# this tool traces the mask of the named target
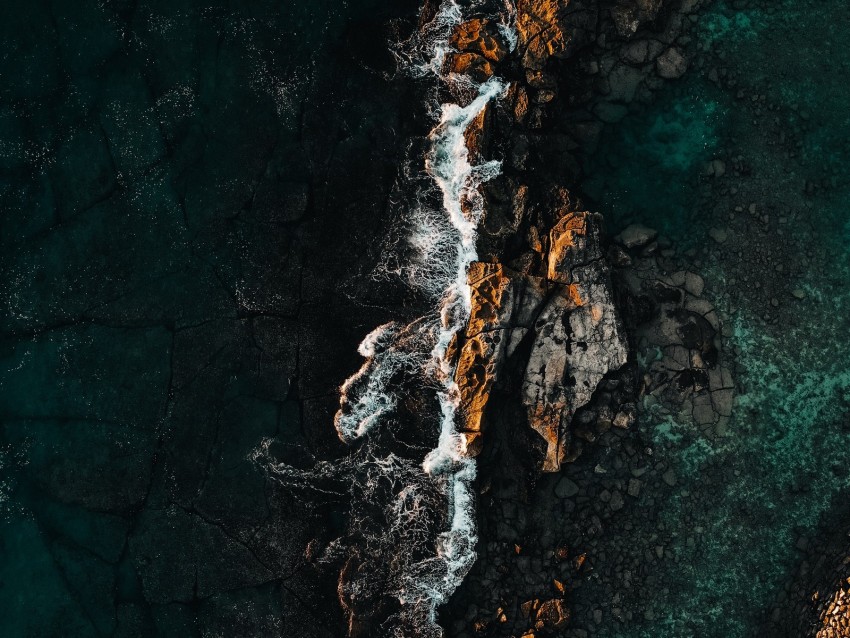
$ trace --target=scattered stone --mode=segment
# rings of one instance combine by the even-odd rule
[[[536,619],[542,622],[544,627],[560,629],[566,626],[570,617],[570,612],[564,600],[562,599],[553,599],[541,603],[536,615]]]
[[[614,491],[611,495],[609,503],[610,508],[614,511],[617,511],[623,508],[624,504],[624,500],[622,494],[618,491]]]
[[[684,286],[689,293],[696,297],[700,297],[704,289],[704,282],[703,278],[696,274],[688,271],[685,275]]]
[[[566,477],[561,477],[555,487],[555,493],[558,498],[570,498],[579,493],[579,487],[577,484]]]
[[[726,242],[727,238],[727,231],[722,228],[710,228],[709,233],[710,237],[716,242],[720,244]]]
[[[796,288],[791,292],[792,296],[799,300],[803,300],[806,296],[806,292],[802,289],[798,288]]]
[[[629,495],[635,498],[639,496],[641,489],[642,485],[641,481],[633,478],[629,480],[627,491]]]
[[[615,240],[626,248],[639,248],[645,246],[654,240],[658,235],[657,231],[639,224],[632,224],[615,237]]]
[[[671,47],[659,56],[656,62],[658,73],[662,78],[669,79],[676,79],[682,76],[687,71],[688,65],[687,61],[679,49],[675,47]]]
[[[677,484],[677,477],[675,473],[672,469],[668,469],[662,476],[663,481],[669,486],[672,487]]]
[[[614,418],[612,422],[614,426],[622,429],[626,429],[630,427],[634,423],[635,419],[635,415],[634,411],[620,411]]]
[[[646,61],[648,54],[648,44],[646,40],[638,40],[627,45],[622,52],[622,58],[626,63],[636,65],[642,64]]]

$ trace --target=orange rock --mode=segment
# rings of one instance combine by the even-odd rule
[[[582,306],[587,302],[582,296],[581,287],[579,284],[570,284],[568,287],[568,293],[571,299],[577,307]]]
[[[497,263],[474,262],[469,268],[467,278],[471,291],[471,311],[458,356],[455,377],[460,394],[460,404],[462,421],[458,428],[467,434],[467,450],[471,457],[481,452],[483,438],[470,434],[482,432],[482,420],[491,389],[497,377],[508,335],[506,330],[513,310],[513,281],[509,272]]]
[[[511,279],[506,274],[501,264],[492,263],[474,262],[469,268],[467,279],[471,288],[472,300],[472,306],[466,332],[466,337],[472,337],[483,331],[506,326],[509,318],[504,316],[503,307],[508,305],[510,295]],[[510,311],[509,306],[506,310]]]
[[[585,212],[570,212],[560,219],[550,231],[550,241],[547,277],[552,281],[568,284],[572,283],[571,268],[578,261],[575,257],[587,251],[586,240],[588,232],[587,222],[589,213]]]
[[[529,408],[529,424],[544,440],[547,445],[546,456],[544,460],[542,469],[545,473],[558,471],[565,452],[559,444],[561,419],[565,405],[561,404],[553,405],[535,401]]]
[[[570,612],[564,600],[562,599],[554,599],[543,602],[537,612],[537,620],[542,622],[544,626],[553,628],[560,629],[566,626],[570,618]]]
[[[485,19],[473,19],[458,25],[451,36],[450,44],[460,51],[475,53],[493,62],[500,62],[507,56],[508,52],[506,44],[497,27],[492,21]]]
[[[462,433],[464,444],[464,453],[469,457],[475,457],[479,455],[483,448],[483,437],[481,432],[464,432]]]
[[[587,554],[584,553],[577,556],[574,560],[573,564],[576,571],[580,571],[586,563],[587,558]]]
[[[469,161],[474,164],[480,163],[485,150],[483,147],[485,126],[485,121],[490,109],[489,104],[484,107],[467,127],[464,133],[464,137],[467,148],[469,152]]]
[[[541,70],[549,57],[564,53],[570,40],[563,20],[563,13],[570,0],[518,0],[517,5],[517,15],[516,22],[519,50],[522,54],[522,64],[528,69]]]
[[[497,359],[496,354],[501,342],[494,343],[492,333],[481,333],[465,342],[461,350],[455,374],[461,397],[460,404],[463,421],[459,429],[466,432],[480,432],[483,413],[496,375]]]
[[[449,55],[449,68],[451,72],[459,74],[468,75],[474,80],[478,82],[483,82],[493,76],[494,70],[491,63],[481,55],[463,52]]]

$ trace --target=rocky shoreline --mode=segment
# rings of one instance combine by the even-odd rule
[[[386,464],[341,443],[333,426],[343,382],[364,365],[356,344],[378,326],[393,325],[404,353],[434,301],[413,284],[406,214],[429,178],[422,166],[436,110],[443,101],[465,106],[477,96],[473,84],[434,85],[399,71],[409,37],[430,29],[441,2],[351,0],[343,4],[261,2],[227,8],[109,2],[90,7],[38,3],[14,15],[3,114],[8,141],[0,155],[9,175],[0,259],[5,304],[0,503],[8,568],[2,572],[7,635],[384,637],[386,619],[402,613],[396,574],[435,553],[432,541],[448,520],[445,501],[397,500],[408,527],[380,507],[417,479],[422,457],[436,441],[434,388],[401,365],[391,379],[401,391],[389,429],[374,445]],[[786,97],[784,81],[756,72],[766,62],[730,53],[719,44],[724,29],[752,38],[750,22],[790,10],[765,0],[516,0],[516,34],[492,16],[512,6],[486,0],[453,31],[444,69],[480,83],[498,75],[511,86],[465,130],[473,165],[500,160],[502,173],[479,188],[486,206],[468,279],[473,301],[470,319],[448,347],[458,389],[464,454],[476,463],[477,561],[437,618],[447,637],[601,637],[715,635],[835,638],[849,634],[846,446],[850,409],[844,362],[821,365],[847,351],[846,269],[835,251],[850,226],[830,227],[819,206],[844,187],[844,165],[818,160],[845,142],[817,138],[824,100],[809,83],[801,97]],[[668,138],[689,132],[680,104],[705,117],[732,104],[740,128],[719,133],[697,126],[686,151],[699,147],[699,176],[665,203],[667,163],[690,162]],[[764,55],[782,54],[789,75],[810,76],[843,40],[819,24],[815,56],[793,65],[813,34],[791,25]],[[619,206],[617,177],[629,163],[646,179]],[[401,556],[383,541],[387,529],[414,537],[418,551]],[[662,113],[651,109],[692,77],[703,84]],[[50,38],[37,51],[28,42],[43,31]]]

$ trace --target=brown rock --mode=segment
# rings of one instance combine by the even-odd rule
[[[483,441],[481,436],[483,415],[492,388],[502,363],[504,349],[507,342],[507,331],[513,307],[513,286],[508,272],[499,264],[475,262],[470,266],[467,277],[471,290],[471,310],[455,372],[455,378],[460,394],[460,403],[462,419],[460,430],[465,433],[467,454],[474,456],[481,452]]]
[[[459,430],[467,432],[481,432],[483,413],[501,361],[500,351],[503,344],[502,331],[491,333],[481,333],[466,341],[461,350],[455,374],[461,397],[460,404],[463,421]]]
[[[471,300],[472,306],[466,332],[466,337],[472,337],[483,331],[488,331],[500,327],[507,327],[512,307],[512,290],[511,281],[501,264],[474,262],[470,267],[466,278],[471,288]]]
[[[459,51],[477,54],[492,62],[498,63],[504,59],[508,53],[507,45],[497,27],[492,21],[485,19],[473,19],[458,25],[451,36],[450,44]]]
[[[543,602],[537,612],[537,620],[542,622],[545,627],[560,629],[565,627],[569,621],[570,617],[570,612],[564,600],[562,599],[554,599]]]
[[[566,51],[569,39],[562,22],[564,9],[569,5],[568,0],[518,0],[517,5],[517,17],[516,21],[518,40],[518,47],[522,54],[522,61],[524,68],[541,71],[550,56],[561,54]]]
[[[521,124],[524,123],[528,116],[529,100],[528,92],[523,86],[522,88],[518,89],[514,105],[514,118],[516,122]]]
[[[473,53],[463,52],[449,55],[449,68],[452,73],[467,75],[477,82],[483,82],[493,76],[494,72],[493,66],[487,59],[480,55]]]
[[[601,257],[598,239],[598,220],[588,212],[570,212],[560,219],[550,231],[550,243],[547,276],[549,280],[566,284],[574,283],[571,269],[574,264],[587,262]]]

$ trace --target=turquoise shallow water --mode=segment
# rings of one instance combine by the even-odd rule
[[[844,3],[782,2],[733,10],[731,3],[717,2],[702,17],[696,32],[696,56],[709,50],[713,53],[679,82],[665,88],[650,106],[606,130],[598,153],[590,161],[587,188],[615,230],[634,220],[655,227],[672,239],[706,277],[709,295],[728,317],[727,349],[736,354],[739,395],[727,435],[712,440],[699,435],[692,425],[667,419],[645,425],[652,440],[676,469],[681,481],[661,517],[681,532],[670,550],[677,557],[661,569],[665,590],[650,594],[652,617],[605,633],[627,637],[752,636],[801,560],[794,543],[815,531],[820,521],[844,512],[850,481],[850,449],[847,424],[850,405],[850,185],[845,169],[850,159],[850,85],[847,81],[850,64],[850,10]],[[730,167],[741,157],[747,170],[715,180],[701,176],[707,162],[722,156]],[[708,229],[728,226],[731,232],[753,232],[741,244],[731,241],[721,246],[711,239]],[[730,223],[730,218],[746,216],[750,201],[771,213],[768,223]],[[712,70],[738,74],[734,87],[711,81]],[[753,249],[770,256],[764,263],[748,260]],[[802,301],[791,296],[791,290],[806,294]]]

